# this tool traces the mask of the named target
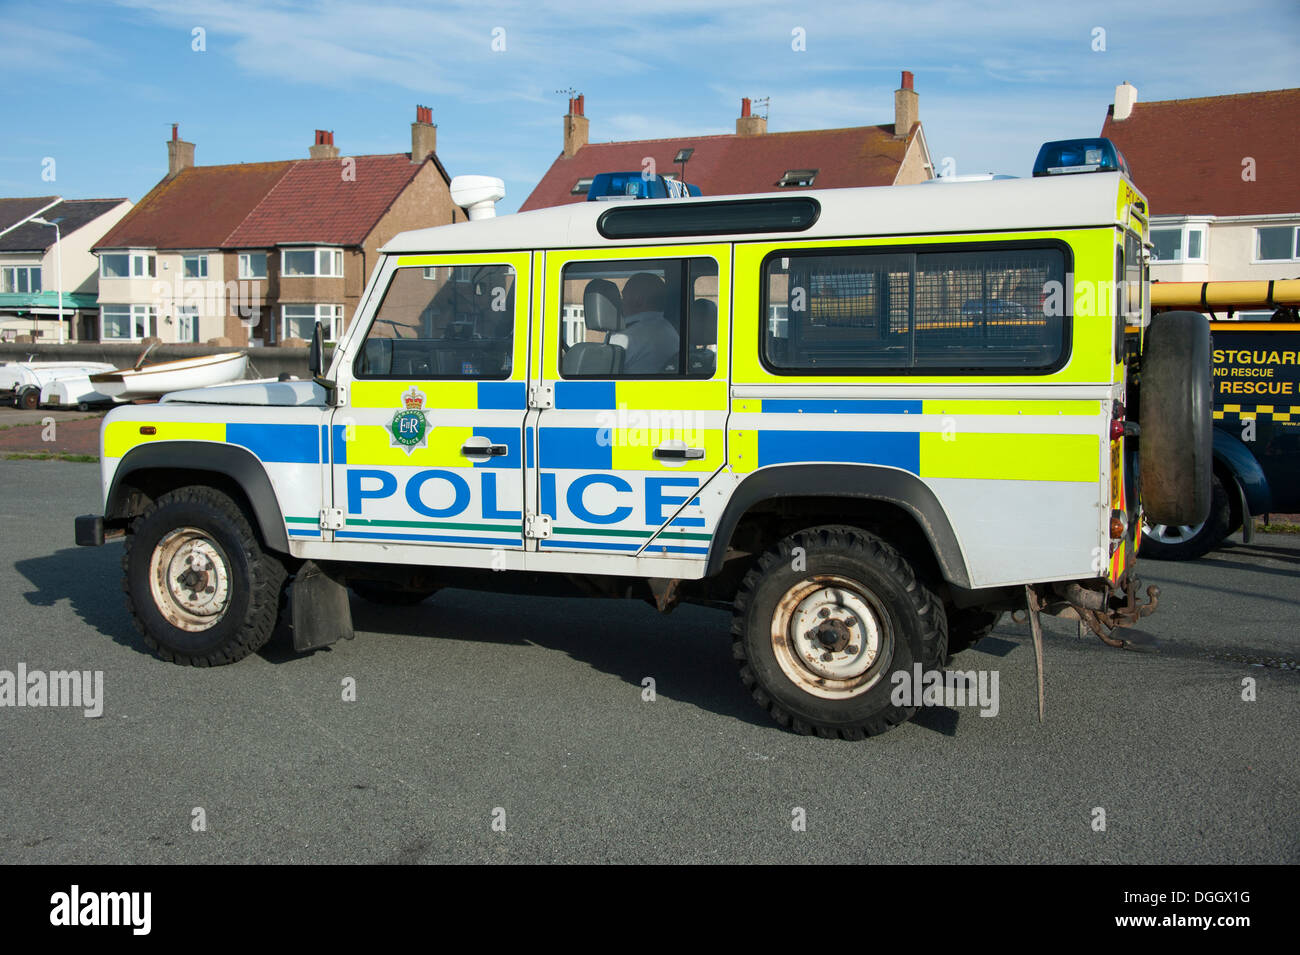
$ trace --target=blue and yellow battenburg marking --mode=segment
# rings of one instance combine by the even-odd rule
[[[1271,420],[1281,422],[1300,422],[1300,405],[1289,405],[1283,406],[1267,405],[1245,406],[1238,404],[1225,404],[1222,408],[1213,410],[1213,420]]]
[[[809,415],[813,419],[806,428],[776,427],[762,424],[730,430],[730,457],[733,470],[746,472],[767,466],[808,461],[865,464],[898,468],[921,477],[1092,483],[1098,479],[1100,435],[971,431],[959,426],[934,430],[935,419],[959,422],[963,416],[1098,416],[1100,404],[1095,400],[1042,401],[1030,403],[1009,400],[769,399],[733,400],[732,411],[751,414]],[[835,427],[836,416],[916,416],[915,428],[876,430],[866,427]]]

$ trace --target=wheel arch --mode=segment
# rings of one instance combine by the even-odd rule
[[[1220,427],[1215,427],[1213,433],[1213,450],[1215,470],[1220,473],[1221,479],[1231,478],[1240,489],[1252,514],[1264,514],[1272,511],[1272,494],[1267,478],[1254,454],[1238,436]]]
[[[754,472],[743,480],[732,493],[721,517],[710,545],[706,573],[711,576],[721,571],[730,545],[743,518],[763,503],[781,499],[823,499],[829,504],[835,497],[862,503],[873,502],[892,507],[909,518],[923,536],[944,579],[956,587],[970,589],[970,578],[959,541],[942,505],[932,490],[918,477],[905,471],[868,465],[836,464],[776,465]]]
[[[237,446],[207,442],[167,441],[138,446],[124,456],[115,471],[105,502],[105,521],[125,521],[140,511],[140,495],[149,500],[173,488],[193,484],[208,484],[241,496],[267,548],[287,553],[289,548],[283,517],[271,481],[259,459],[248,450]]]

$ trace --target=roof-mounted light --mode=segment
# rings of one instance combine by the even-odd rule
[[[1089,138],[1048,142],[1041,147],[1033,168],[1033,177],[1095,172],[1121,172],[1127,175],[1129,171],[1124,157],[1110,140],[1103,138]]]
[[[595,174],[587,191],[587,201],[601,201],[629,199],[677,198],[703,195],[698,186],[691,185],[676,179],[657,175],[647,176],[640,172],[610,172]]]

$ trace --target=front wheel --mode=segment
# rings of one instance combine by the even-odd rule
[[[887,543],[857,528],[833,525],[808,529],[787,537],[765,554],[746,576],[734,604],[733,647],[743,680],[755,699],[778,723],[799,733],[854,740],[884,732],[913,715],[916,702],[894,703],[895,673],[911,674],[914,662],[935,670],[943,665],[947,652],[947,625],[942,603],[918,580],[911,566]]]
[[[1205,522],[1192,525],[1159,524],[1144,519],[1142,527],[1143,538],[1139,552],[1140,556],[1158,560],[1177,561],[1199,558],[1218,546],[1231,532],[1231,510],[1226,490],[1218,476],[1212,476],[1210,512]]]
[[[133,523],[123,558],[126,591],[130,611],[147,644],[163,658],[182,665],[211,666],[234,662],[262,647],[271,636],[277,620],[286,572],[278,557],[264,550],[240,507],[228,495],[207,486],[189,486],[163,494]]]

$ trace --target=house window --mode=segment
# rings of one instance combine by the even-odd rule
[[[309,341],[314,334],[315,324],[320,321],[325,341],[336,341],[342,325],[343,305],[323,304],[282,305],[281,339],[296,338]]]
[[[5,266],[0,271],[0,291],[7,293],[35,293],[42,291],[42,275],[40,266]]]
[[[208,258],[206,254],[188,255],[183,257],[183,276],[187,279],[204,279],[208,277]]]
[[[805,188],[813,186],[816,177],[819,171],[818,169],[796,169],[787,170],[777,183],[778,186],[783,187]]]
[[[584,177],[577,180],[571,190],[571,194],[576,195],[583,195],[587,194],[594,177]]]
[[[129,255],[122,253],[106,253],[100,255],[100,278],[124,278],[129,276]]]
[[[266,253],[251,252],[249,253],[240,253],[238,257],[238,279],[265,279],[267,275],[267,257]]]
[[[135,278],[144,277],[156,277],[156,260],[154,255],[146,253],[131,253],[131,277]]]
[[[1159,263],[1196,262],[1205,261],[1207,246],[1205,225],[1184,225],[1175,227],[1153,228],[1150,231],[1154,259]]]
[[[157,314],[153,305],[106,305],[100,307],[101,329],[101,340],[110,340],[138,341],[149,336]]]
[[[343,275],[343,257],[341,249],[308,248],[304,249],[282,249],[281,276],[322,277],[338,277]]]
[[[1300,258],[1297,248],[1297,240],[1300,230],[1293,226],[1263,227],[1256,229],[1256,261],[1289,261]]]

